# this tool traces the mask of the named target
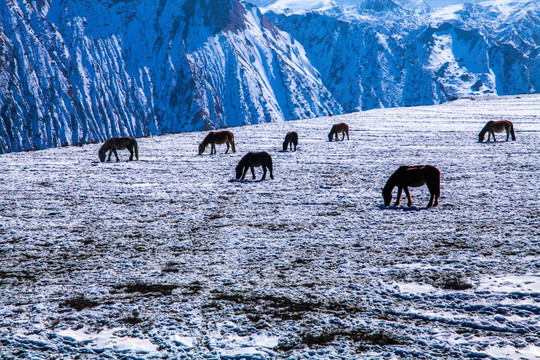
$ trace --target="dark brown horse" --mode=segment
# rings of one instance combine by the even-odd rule
[[[205,150],[208,144],[211,144],[211,154],[216,154],[216,149],[215,144],[222,144],[226,143],[227,148],[225,153],[228,153],[230,146],[232,148],[232,152],[236,152],[234,141],[234,136],[232,132],[228,131],[223,131],[215,132],[211,131],[199,145],[199,154],[202,154]]]
[[[112,153],[114,153],[117,161],[120,161],[116,150],[123,150],[127,149],[130,153],[130,158],[128,159],[132,162],[134,154],[137,160],[139,160],[138,149],[138,143],[134,138],[130,137],[113,137],[104,142],[98,153],[99,158],[101,162],[104,162],[106,157],[106,152],[109,151],[108,157],[107,161],[110,161]]]
[[[408,206],[412,206],[412,199],[408,187],[418,187],[426,184],[430,192],[430,199],[427,207],[437,206],[440,195],[440,171],[435,167],[428,165],[422,165],[418,166],[401,166],[391,175],[382,191],[385,206],[389,206],[392,199],[392,191],[395,186],[398,186],[398,192],[396,201],[394,207],[399,205],[402,192],[404,189],[408,200]]]
[[[288,146],[290,146],[291,151],[296,151],[297,146],[298,142],[298,136],[297,132],[293,131],[286,133],[285,139],[283,143],[283,151],[286,151]],[[294,146],[294,150],[293,149],[293,144]]]
[[[346,135],[347,135],[347,139],[350,140],[349,135],[349,129],[348,124],[344,123],[339,123],[333,125],[330,132],[328,136],[329,141],[333,141],[332,140],[335,135],[335,141],[339,141],[338,136],[339,133],[343,133],[343,135],[341,141],[343,141],[345,136]]]
[[[486,131],[488,133],[488,137],[487,142],[489,142],[492,135],[495,142],[496,140],[495,133],[500,133],[506,131],[507,136],[506,140],[507,142],[511,134],[512,140],[516,140],[513,124],[512,122],[505,120],[500,121],[489,121],[484,127],[479,134],[479,142],[483,142]]]
[[[255,179],[254,167],[263,166],[263,173],[262,180],[264,180],[268,169],[270,173],[270,178],[274,180],[272,171],[273,169],[271,156],[266,152],[249,152],[242,158],[236,168],[236,180],[244,180],[247,172],[248,168],[250,168],[252,173],[253,179]]]

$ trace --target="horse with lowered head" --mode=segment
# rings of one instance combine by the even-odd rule
[[[236,168],[236,180],[244,180],[248,169],[251,169],[253,179],[255,179],[254,167],[258,167],[262,166],[263,172],[262,180],[264,180],[268,169],[270,173],[270,178],[274,180],[272,171],[273,169],[271,156],[266,152],[249,152],[241,159]]]
[[[227,147],[225,154],[229,152],[229,147],[231,147],[233,153],[236,152],[234,141],[234,136],[232,132],[228,131],[223,131],[215,132],[213,131],[209,133],[199,145],[199,154],[202,154],[205,150],[208,144],[211,144],[211,154],[216,154],[216,149],[215,144],[222,144],[226,143]]]
[[[398,206],[402,195],[402,190],[404,190],[408,200],[408,206],[412,206],[412,199],[408,187],[419,187],[426,184],[430,193],[430,199],[427,207],[437,206],[440,195],[440,171],[435,167],[428,165],[420,165],[418,166],[401,166],[391,175],[386,184],[382,190],[382,194],[384,199],[384,205],[389,206],[392,199],[392,191],[395,186],[398,186],[398,192],[396,201],[394,206]]]
[[[134,138],[130,137],[112,137],[106,141],[102,146],[98,152],[99,158],[101,162],[105,161],[107,151],[109,152],[107,161],[110,161],[112,153],[114,153],[116,157],[116,161],[120,161],[116,150],[123,150],[127,149],[130,153],[130,158],[128,159],[132,162],[134,154],[137,160],[139,160],[138,147],[138,143]]]
[[[335,135],[335,141],[338,141],[338,134],[342,133],[343,135],[341,141],[343,141],[346,134],[348,140],[350,140],[349,135],[349,128],[348,124],[344,123],[339,123],[333,125],[330,132],[328,136],[329,141],[333,141],[332,140]]]
[[[293,131],[286,133],[285,139],[283,143],[283,151],[287,151],[287,148],[290,146],[291,151],[296,151],[297,146],[298,142],[298,136],[297,132]],[[294,150],[293,149],[293,144],[294,146]]]
[[[479,134],[479,142],[483,142],[486,131],[488,133],[488,137],[487,142],[489,142],[492,135],[495,142],[496,140],[495,133],[500,133],[506,131],[507,136],[506,141],[508,140],[511,135],[512,140],[516,140],[514,130],[513,123],[507,120],[502,120],[500,121],[489,121],[484,127]]]

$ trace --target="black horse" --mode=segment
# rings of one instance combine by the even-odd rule
[[[267,168],[270,172],[270,178],[274,180],[272,170],[273,169],[271,156],[266,152],[249,152],[242,158],[236,168],[236,180],[244,180],[247,172],[248,168],[250,168],[252,173],[253,179],[255,179],[254,167],[263,166],[263,173],[262,180],[266,178]]]
[[[394,187],[398,186],[398,192],[396,201],[394,206],[398,206],[402,195],[402,191],[404,190],[407,197],[409,208],[412,204],[412,199],[408,187],[417,187],[427,185],[430,193],[430,199],[427,207],[437,206],[440,195],[440,171],[435,167],[428,165],[420,165],[416,166],[401,166],[391,175],[382,191],[385,206],[389,206],[392,199],[392,191]]]
[[[130,137],[112,137],[105,142],[97,153],[101,162],[104,162],[108,151],[109,152],[107,161],[110,161],[112,153],[116,156],[116,160],[119,161],[117,150],[123,150],[127,149],[130,153],[130,157],[129,160],[132,161],[135,154],[136,159],[139,160],[138,147],[138,143],[134,138]]]
[[[296,149],[298,142],[298,136],[297,132],[293,131],[286,133],[285,139],[283,143],[283,151],[286,151],[289,146],[291,151],[292,151],[296,151]],[[293,149],[293,144],[294,146],[294,150]]]

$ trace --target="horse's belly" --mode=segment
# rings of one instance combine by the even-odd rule
[[[412,182],[407,186],[415,187],[419,187],[425,185],[425,181],[414,181],[416,182]]]

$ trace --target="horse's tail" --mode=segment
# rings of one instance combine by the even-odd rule
[[[234,153],[236,153],[235,145],[234,140],[234,134],[232,133],[230,133],[230,139],[232,151]]]
[[[435,167],[432,167],[433,171],[433,191],[437,197],[440,196],[440,186],[441,180],[440,178],[441,174],[439,169]]]
[[[134,142],[134,148],[135,152],[136,160],[139,161],[138,143],[135,139]]]
[[[515,141],[516,139],[514,131],[514,128],[513,123],[510,123],[510,132],[512,139],[513,140]]]

